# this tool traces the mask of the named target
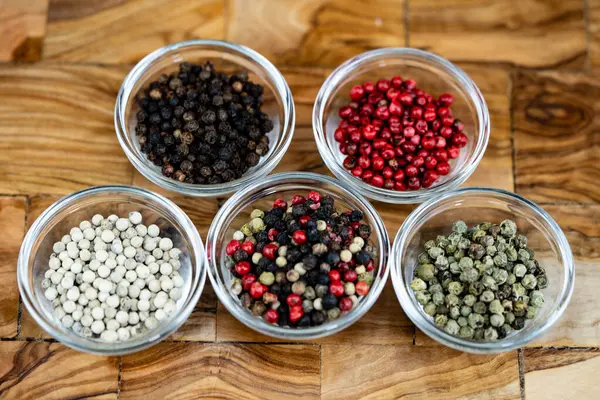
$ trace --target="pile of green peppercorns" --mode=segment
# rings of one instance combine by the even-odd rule
[[[516,222],[504,219],[499,225],[486,222],[468,228],[463,221],[454,222],[451,235],[440,235],[424,244],[425,251],[418,256],[419,266],[414,270],[415,279],[410,283],[416,299],[423,307],[423,311],[434,319],[434,323],[448,333],[463,338],[492,341],[504,338],[514,331],[523,329],[527,319],[533,319],[545,301],[541,289],[547,288],[548,280],[545,271],[539,264],[524,235],[518,234]]]

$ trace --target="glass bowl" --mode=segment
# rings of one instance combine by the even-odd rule
[[[103,355],[115,355],[132,353],[151,346],[163,340],[181,326],[196,306],[202,292],[206,277],[205,259],[203,243],[193,223],[181,209],[168,199],[144,189],[126,186],[99,186],[76,192],[60,199],[43,212],[36,220],[27,233],[20,250],[17,271],[19,290],[25,306],[38,324],[53,337],[68,346],[81,351]],[[48,260],[53,251],[53,244],[84,220],[90,220],[94,214],[100,214],[106,217],[111,214],[121,216],[126,215],[131,211],[139,211],[142,215],[145,224],[155,224],[172,239],[174,247],[182,249],[180,273],[185,282],[182,298],[177,301],[177,310],[156,328],[127,341],[110,343],[92,338],[85,338],[66,328],[54,316],[51,302],[46,299],[41,284],[48,266]]]
[[[405,220],[398,233],[393,246],[391,261],[393,287],[403,309],[416,326],[433,339],[452,348],[473,353],[494,353],[512,350],[523,346],[531,341],[555,323],[565,310],[572,294],[574,282],[574,261],[570,247],[563,232],[551,216],[534,203],[516,194],[496,189],[475,187],[462,189],[442,195],[421,205]],[[540,264],[546,271],[549,283],[547,288],[542,289],[546,301],[534,319],[526,321],[524,329],[514,332],[503,339],[495,341],[479,341],[464,339],[450,335],[436,326],[431,318],[422,311],[422,306],[417,302],[410,286],[415,268],[418,264],[417,257],[423,250],[423,242],[434,238],[439,234],[450,234],[453,221],[462,220],[469,226],[486,221],[498,223],[505,219],[512,219],[517,223],[518,231],[528,237],[528,247],[533,249]]]
[[[274,169],[285,153],[292,139],[295,121],[295,109],[291,92],[284,78],[277,68],[264,57],[255,51],[244,46],[216,40],[190,40],[169,45],[156,50],[145,57],[132,69],[123,82],[116,100],[114,122],[118,140],[126,155],[135,168],[150,181],[168,190],[194,196],[209,197],[222,196],[236,191],[253,181],[266,175]],[[243,70],[248,72],[249,80],[264,87],[264,103],[261,110],[271,118],[274,128],[267,135],[270,141],[268,153],[260,158],[259,164],[251,168],[240,179],[218,184],[187,184],[162,175],[161,168],[153,164],[141,150],[138,137],[135,132],[136,113],[140,108],[135,100],[138,93],[164,73],[169,74],[177,70],[180,63],[185,61],[193,63],[213,62],[219,71],[233,73]]]
[[[328,168],[341,180],[350,185],[367,197],[389,203],[419,203],[448,191],[458,188],[474,172],[486,149],[490,131],[490,120],[487,106],[479,89],[467,74],[451,62],[431,53],[411,48],[384,48],[366,52],[348,60],[331,73],[320,89],[316,99],[313,111],[313,129],[319,152]],[[339,145],[334,138],[334,133],[340,122],[338,110],[350,101],[349,93],[352,86],[369,81],[375,82],[383,78],[388,79],[394,76],[415,79],[419,87],[435,96],[448,92],[454,95],[455,99],[452,109],[455,117],[464,122],[464,133],[470,138],[467,146],[461,149],[459,157],[449,161],[452,168],[449,174],[441,177],[430,187],[412,191],[398,191],[375,187],[352,175],[343,165],[344,156],[339,150]]]
[[[209,268],[209,278],[220,300],[234,317],[250,328],[263,334],[282,339],[293,340],[305,340],[327,336],[345,329],[364,315],[376,301],[386,283],[389,271],[387,265],[389,250],[389,239],[383,222],[374,207],[360,194],[355,194],[350,187],[332,178],[313,173],[295,172],[276,174],[268,177],[258,184],[246,188],[232,196],[219,211],[210,227],[206,243]],[[288,199],[299,192],[306,193],[311,190],[319,191],[323,195],[330,195],[335,199],[338,211],[351,208],[361,210],[372,231],[370,242],[377,248],[379,256],[373,274],[374,279],[368,294],[362,298],[353,310],[337,319],[319,326],[303,328],[287,328],[267,323],[242,306],[240,300],[230,292],[232,275],[225,265],[225,247],[232,237],[233,233],[249,220],[251,211],[257,207],[264,209],[271,208],[274,200],[279,197]]]

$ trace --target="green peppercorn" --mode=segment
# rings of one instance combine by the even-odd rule
[[[434,265],[430,264],[423,264],[419,266],[418,266],[416,270],[416,275],[420,278],[425,281],[430,281],[435,275],[435,269]]]
[[[434,323],[439,327],[442,328],[446,325],[448,321],[448,317],[445,315],[438,315],[440,314],[436,315],[434,319]]]
[[[463,326],[460,328],[459,335],[462,338],[470,339],[474,337],[474,329],[470,326]]]
[[[491,341],[499,339],[498,338],[498,333],[496,329],[492,327],[487,327],[489,328],[485,329],[484,336],[485,340]]]
[[[471,313],[467,318],[469,326],[474,329],[483,327],[484,323],[484,319],[482,315],[478,313]]]
[[[534,275],[530,274],[526,274],[523,278],[521,282],[522,285],[527,289],[535,289],[537,285],[537,279]]]
[[[485,303],[481,301],[479,301],[475,303],[472,308],[474,313],[481,314],[485,314],[487,311],[487,307]]]
[[[430,301],[431,301],[432,296],[428,293],[423,291],[417,291],[419,292],[415,292],[415,297],[418,302],[423,305],[425,305]]]
[[[436,314],[437,306],[437,305],[432,302],[430,302],[425,305],[423,309],[426,314],[432,317]]]
[[[443,292],[436,292],[432,294],[432,302],[437,305],[440,305],[444,304],[445,300],[445,296],[444,296]]]
[[[459,325],[461,327],[467,326],[468,325],[468,321],[466,317],[462,316],[457,319],[458,326]]]
[[[542,292],[538,290],[535,290],[530,293],[530,304],[535,307],[539,308],[543,306],[544,302],[544,296]]]
[[[496,314],[503,314],[504,310],[504,308],[502,304],[499,299],[493,299],[495,300],[491,301],[488,307],[488,309],[491,313]]]
[[[460,327],[458,323],[453,319],[449,319],[451,320],[448,320],[444,328],[444,330],[448,333],[452,335],[456,335],[460,332]]]

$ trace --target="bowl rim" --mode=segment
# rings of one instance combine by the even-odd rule
[[[249,186],[238,192],[233,196],[220,208],[211,225],[206,239],[206,250],[208,266],[208,275],[212,286],[221,302],[236,319],[255,331],[275,338],[291,340],[306,340],[324,337],[338,332],[348,327],[361,318],[373,305],[379,297],[388,279],[390,271],[389,265],[390,247],[389,237],[383,221],[376,210],[366,198],[342,182],[327,176],[309,172],[286,172],[272,175],[263,180],[260,185]],[[267,323],[263,319],[250,314],[236,303],[226,287],[222,286],[219,274],[221,263],[217,264],[215,257],[210,256],[216,253],[216,244],[222,228],[228,229],[222,226],[235,208],[248,197],[253,202],[263,197],[253,197],[256,193],[290,181],[288,180],[305,180],[307,185],[313,182],[330,184],[341,190],[344,196],[359,202],[369,216],[376,223],[372,228],[372,232],[376,232],[379,242],[379,268],[383,270],[382,275],[376,278],[369,292],[362,303],[357,306],[353,311],[333,321],[318,326],[300,329],[286,328]],[[275,188],[270,194],[278,193]]]
[[[139,351],[149,347],[163,340],[180,327],[187,319],[195,307],[203,291],[206,279],[206,258],[201,237],[195,226],[188,216],[175,203],[161,195],[142,188],[126,185],[103,185],[83,189],[60,198],[42,212],[28,230],[20,248],[17,264],[17,278],[20,295],[26,308],[39,326],[54,338],[69,347],[83,352],[100,355],[123,355]],[[55,324],[45,314],[34,307],[31,300],[36,295],[29,290],[29,261],[32,255],[32,246],[42,230],[57,214],[65,208],[73,205],[90,196],[110,193],[141,195],[149,198],[158,209],[169,209],[174,215],[180,227],[190,238],[188,245],[193,252],[189,257],[194,257],[199,272],[191,283],[190,295],[183,307],[178,309],[175,317],[167,324],[163,324],[157,328],[152,336],[120,342],[109,343],[100,341],[95,341],[79,336],[73,332],[71,337],[63,334],[55,328]]]
[[[482,354],[505,352],[522,347],[547,330],[563,315],[573,293],[575,274],[574,260],[570,246],[563,231],[551,216],[534,202],[518,194],[500,189],[484,187],[468,187],[452,191],[431,199],[415,209],[404,222],[397,233],[392,250],[390,265],[392,282],[398,299],[403,309],[415,325],[431,338],[444,345],[461,351]],[[460,338],[449,334],[429,323],[422,311],[415,306],[410,297],[403,275],[403,270],[401,262],[409,234],[420,219],[433,210],[442,201],[464,194],[495,195],[500,195],[518,201],[549,225],[553,239],[558,243],[558,249],[563,260],[562,264],[564,269],[565,277],[559,297],[558,306],[538,328],[527,334],[508,340],[501,340],[494,342],[476,342]]]
[[[221,40],[203,39],[195,39],[170,44],[157,49],[147,55],[134,66],[124,79],[117,96],[114,111],[114,122],[117,138],[128,159],[139,173],[152,182],[165,189],[187,195],[202,197],[213,197],[229,194],[249,184],[254,180],[266,175],[276,167],[286,152],[292,140],[295,127],[295,106],[291,90],[281,72],[266,58],[255,50],[245,46]],[[273,83],[273,89],[282,100],[283,115],[280,132],[281,146],[270,158],[250,172],[233,181],[217,184],[191,184],[177,181],[166,177],[154,170],[151,162],[145,157],[140,156],[131,147],[127,139],[128,131],[125,115],[131,94],[135,85],[155,62],[173,52],[184,49],[202,47],[211,49],[228,51],[257,64],[269,77]]]
[[[321,87],[315,100],[312,119],[313,131],[319,152],[329,170],[339,179],[350,185],[369,198],[388,203],[403,204],[419,203],[457,188],[467,180],[477,167],[483,156],[488,145],[490,133],[490,117],[487,105],[481,92],[473,80],[460,68],[448,60],[430,52],[408,47],[390,47],[367,51],[347,60],[333,71],[327,78]],[[335,155],[329,147],[323,125],[326,121],[325,116],[325,107],[334,93],[334,89],[351,73],[365,62],[375,59],[388,58],[400,59],[404,57],[418,59],[422,62],[440,67],[456,79],[466,92],[468,101],[475,107],[479,123],[477,128],[479,132],[479,138],[472,152],[461,169],[445,182],[431,187],[414,191],[397,191],[374,187],[355,177],[338,163]]]

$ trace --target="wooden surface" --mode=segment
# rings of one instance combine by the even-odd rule
[[[600,296],[600,68],[600,0],[204,0],[198,1],[176,0],[0,0],[0,279],[0,399],[123,398],[307,398],[344,399],[357,398],[600,399]],[[203,236],[223,199],[197,199],[166,193],[145,180],[128,162],[116,139],[113,126],[113,104],[122,79],[136,61],[159,46],[191,38],[217,38],[247,44],[271,59],[281,69],[292,89],[298,115],[293,143],[276,171],[306,170],[328,173],[317,152],[311,125],[312,105],[319,87],[332,69],[351,56],[375,47],[410,46],[431,50],[461,65],[477,83],[486,97],[492,120],[492,136],[484,159],[466,185],[486,185],[515,191],[541,204],[563,228],[575,254],[577,274],[574,296],[565,314],[555,327],[525,349],[495,356],[473,356],[444,348],[416,329],[403,312],[389,283],[373,309],[350,329],[331,337],[305,343],[283,343],[248,330],[227,313],[209,285],[189,320],[168,341],[137,354],[123,357],[98,357],[76,352],[54,341],[38,327],[19,301],[16,277],[16,259],[24,233],[39,214],[58,197],[91,185],[110,183],[136,184],[168,195],[188,213]],[[413,207],[375,203],[392,237]]]

